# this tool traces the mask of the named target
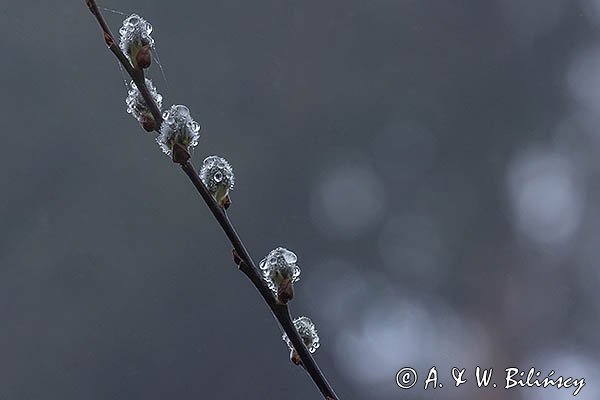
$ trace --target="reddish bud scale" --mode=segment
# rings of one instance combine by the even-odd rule
[[[293,285],[291,278],[284,278],[280,284],[277,289],[277,301],[281,304],[287,304],[291,300],[292,300],[294,296],[294,292]]]
[[[135,63],[137,67],[141,69],[145,69],[149,67],[151,65],[152,59],[152,51],[150,46],[148,45],[143,45],[138,51],[135,57]]]
[[[226,211],[231,206],[232,202],[229,196],[230,195],[228,195],[224,197],[220,204]]]
[[[301,358],[300,357],[296,350],[291,350],[290,355],[290,359],[293,364],[301,366],[302,364]]]
[[[239,266],[241,264],[242,260],[235,249],[233,249],[232,252],[234,263]]]
[[[146,115],[142,115],[140,118],[140,123],[144,130],[148,132],[153,132],[156,128],[156,123],[153,117],[151,116]]]
[[[179,164],[183,164],[187,162],[190,158],[191,156],[188,150],[183,146],[178,143],[173,144],[172,157],[172,161],[175,163]]]

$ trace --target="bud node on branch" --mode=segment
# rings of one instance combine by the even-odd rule
[[[231,204],[229,193],[233,188],[235,180],[232,168],[226,160],[217,156],[206,157],[199,175],[191,163],[190,149],[198,144],[200,125],[191,117],[189,109],[182,105],[174,105],[161,114],[162,98],[150,80],[145,78],[143,71],[151,65],[154,40],[150,35],[153,26],[137,14],[133,14],[125,19],[120,30],[120,41],[118,46],[95,1],[86,0],[87,6],[98,22],[103,33],[105,42],[132,79],[127,98],[127,111],[135,117],[146,131],[158,131],[157,142],[164,153],[171,157],[172,161],[180,165],[208,207],[233,246],[232,254],[234,262],[249,279],[258,291],[285,333],[282,337],[290,349],[292,362],[304,368],[326,400],[339,400],[311,354],[321,345],[315,327],[310,318],[302,317],[292,320],[287,304],[294,296],[293,283],[298,280],[300,274],[296,254],[280,246],[272,251],[260,262],[260,270],[255,264],[225,211]]]

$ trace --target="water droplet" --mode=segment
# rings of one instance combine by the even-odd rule
[[[297,261],[297,256],[292,252],[286,249],[282,249],[282,252],[281,252],[284,259],[288,264],[295,264]]]
[[[174,110],[174,112],[179,116],[177,117],[186,118],[190,117],[190,112],[188,108],[186,106],[182,105],[175,105],[177,106],[173,106]]]
[[[234,182],[234,178],[232,170],[227,161],[217,156],[209,156],[204,159],[200,172],[200,178],[214,196],[220,187],[225,187],[229,190],[233,189]]]
[[[136,15],[131,15],[126,21],[126,23],[132,26],[139,24],[140,20],[140,18]]]
[[[200,128],[198,123],[197,122],[192,120],[193,121],[189,121],[187,125],[194,133],[198,132]]]
[[[222,181],[223,177],[222,173],[220,172],[216,172],[213,177],[213,180],[214,178],[215,182],[220,183]]]

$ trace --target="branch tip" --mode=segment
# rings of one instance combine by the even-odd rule
[[[209,208],[233,246],[233,259],[259,292],[284,331],[289,336],[290,344],[295,348],[290,355],[293,362],[297,365],[302,365],[326,400],[338,400],[337,396],[313,358],[299,334],[291,318],[287,305],[283,302],[293,298],[293,287],[291,283],[282,289],[276,298],[273,294],[272,289],[268,286],[224,210],[230,205],[231,199],[227,196],[226,201],[220,204],[199,177],[190,161],[191,156],[187,146],[175,143],[172,149],[172,161],[179,164]],[[132,60],[136,64],[135,68],[115,40],[95,0],[85,0],[86,5],[97,21],[104,36],[104,40],[111,51],[123,66],[132,79],[146,103],[154,119],[154,127],[147,121],[140,121],[145,130],[152,129],[160,133],[160,129],[163,124],[163,115],[157,103],[146,84],[144,76],[144,66],[149,66],[151,62],[151,48],[147,49],[149,54],[144,54]],[[197,135],[199,126],[193,129]]]

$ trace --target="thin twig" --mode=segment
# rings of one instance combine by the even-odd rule
[[[294,325],[287,305],[278,303],[273,294],[262,278],[257,267],[223,208],[219,206],[199,177],[190,161],[186,160],[181,167],[211,211],[232,245],[240,260],[239,268],[251,281],[269,307],[272,313],[292,343],[300,358],[302,365],[308,373],[326,400],[339,400],[337,396],[301,339]],[[134,68],[121,50],[96,4],[95,0],[86,0],[87,6],[98,22],[103,33],[105,42],[133,80],[143,97],[157,123],[157,132],[162,122],[162,116],[159,108],[152,97],[146,85],[143,70]]]
[[[87,6],[98,22],[103,33],[105,43],[123,66],[136,85],[156,122],[156,131],[158,132],[163,119],[162,118],[162,113],[152,97],[145,83],[145,79],[143,70],[134,68],[120,48],[97,5],[95,0],[86,0]]]
[[[197,174],[192,164],[189,161],[180,165],[210,209],[241,259],[239,269],[249,278],[261,295],[285,332],[288,336],[299,355],[305,368],[323,395],[337,399],[336,395],[303,342],[293,324],[287,305],[278,304],[272,292],[261,277],[255,264],[224,210],[218,205]]]

